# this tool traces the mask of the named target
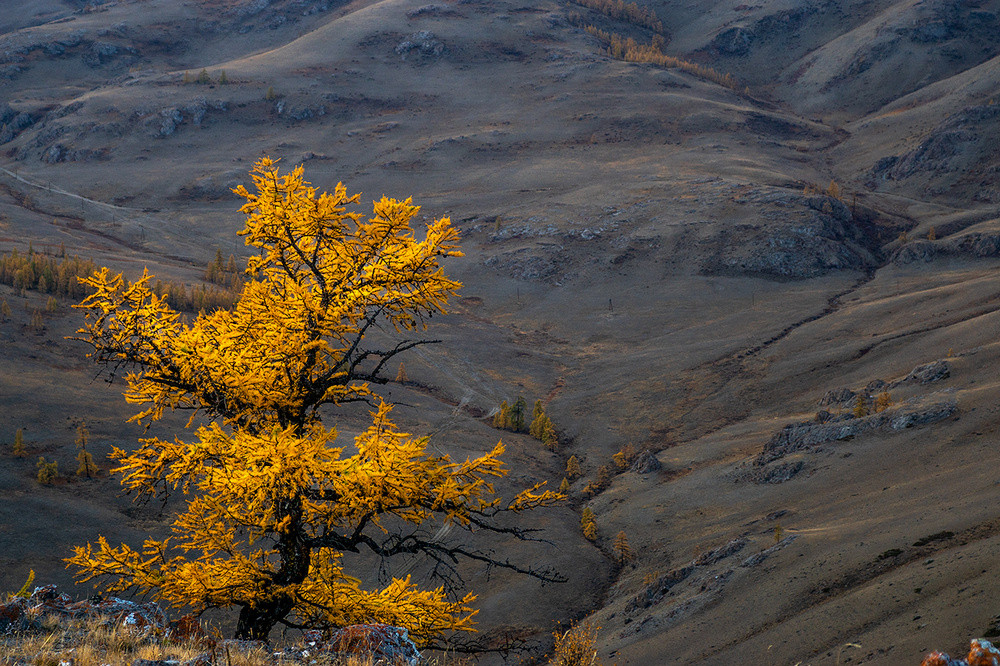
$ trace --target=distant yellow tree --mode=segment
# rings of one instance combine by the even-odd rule
[[[624,531],[620,531],[616,536],[613,545],[613,549],[617,557],[620,564],[624,565],[625,562],[630,560],[634,557],[628,542],[627,537]]]
[[[227,85],[231,82],[226,74],[225,70],[222,70],[218,81],[220,85]]]
[[[927,234],[927,238],[929,241],[933,241],[937,238],[935,229],[934,227],[930,227],[928,232]]]
[[[23,457],[26,453],[23,437],[23,429],[17,429],[15,433],[15,440],[13,450],[14,456]]]
[[[82,422],[77,431],[76,447],[79,451],[76,458],[79,464],[76,474],[79,476],[93,477],[98,473],[98,469],[90,453],[86,448],[89,438],[89,431],[86,427],[86,423]]]
[[[544,446],[551,451],[555,451],[559,445],[559,440],[554,426],[551,421],[546,416],[546,421],[541,438]]]
[[[529,427],[529,435],[541,440],[544,429],[546,419],[547,420],[541,400],[536,400],[534,404],[531,424]]]
[[[12,311],[9,305],[5,299],[0,304],[0,317],[4,322],[12,316]]]
[[[875,410],[877,413],[883,411],[892,405],[892,400],[890,394],[887,392],[883,392],[876,395]]]
[[[195,432],[193,441],[144,439],[136,451],[112,450],[124,487],[141,498],[182,491],[187,503],[173,521],[171,539],[147,539],[141,549],[110,545],[106,539],[78,548],[68,561],[83,580],[99,579],[109,593],[133,589],[195,612],[224,607],[237,607],[236,638],[265,640],[275,624],[320,629],[374,621],[405,627],[419,644],[433,644],[443,632],[473,630],[472,593],[457,597],[456,562],[466,559],[551,581],[564,580],[551,570],[524,567],[468,547],[460,537],[442,541],[433,536],[441,524],[532,539],[506,516],[562,501],[562,495],[533,486],[504,501],[495,495],[491,481],[505,475],[502,443],[478,458],[457,462],[427,453],[428,440],[399,432],[370,385],[389,382],[382,372],[396,355],[425,341],[408,339],[382,349],[364,337],[371,328],[405,333],[422,330],[425,319],[440,312],[460,285],[445,276],[438,263],[442,257],[457,256],[458,234],[447,219],[435,220],[419,235],[409,224],[420,210],[409,202],[381,198],[369,220],[349,208],[359,201],[338,184],[333,194],[319,194],[304,180],[301,166],[282,176],[274,162],[263,158],[252,170],[256,193],[238,187],[247,221],[241,233],[253,251],[246,270],[247,280],[232,310],[217,310],[187,323],[151,290],[148,273],[131,285],[104,268],[85,281],[95,290],[80,306],[87,314],[80,338],[93,346],[92,358],[106,367],[126,368],[127,400],[142,407],[132,420],[146,424],[160,419],[166,409],[187,409],[212,421]],[[445,578],[442,587],[422,591],[406,576],[371,590],[346,572],[342,554],[363,549],[383,558],[426,554]],[[373,405],[372,426],[356,437],[352,456],[336,445],[337,432],[321,423],[321,407],[363,400]]]
[[[570,484],[567,478],[564,477],[560,485],[559,490],[560,494],[567,494],[570,489]]]
[[[831,197],[836,199],[840,199],[841,195],[840,187],[838,185],[835,181],[831,180],[829,187],[827,189],[826,194]]]
[[[637,455],[635,448],[632,443],[628,443],[617,453],[612,456],[613,461],[619,470],[625,470],[630,465]]]
[[[582,472],[580,464],[575,455],[572,455],[567,461],[566,470],[567,478],[573,480],[581,476]]]
[[[197,79],[197,83],[202,84],[211,84],[211,79],[208,73],[206,68],[203,68],[199,74]]]
[[[407,373],[404,364],[400,362],[397,374],[395,380],[397,383],[404,384],[409,381]]]
[[[44,484],[49,484],[58,477],[57,461],[47,462],[44,457],[40,457],[37,464],[38,471],[37,476],[37,482]]]
[[[499,429],[505,429],[509,428],[510,412],[508,404],[505,399],[501,404],[499,410],[494,414],[493,427]]]
[[[34,310],[32,314],[30,325],[31,329],[36,332],[40,332],[45,329],[45,325],[44,320],[42,314],[40,310]]]
[[[862,391],[857,396],[852,413],[857,418],[861,418],[868,415],[868,409],[866,397]]]

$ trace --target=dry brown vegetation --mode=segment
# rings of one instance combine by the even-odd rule
[[[648,63],[667,68],[675,68],[700,78],[720,85],[733,90],[739,90],[739,84],[729,73],[721,74],[710,67],[663,54],[655,40],[650,44],[642,44],[630,37],[626,38],[614,33],[610,33],[588,24],[584,29],[605,44],[604,53],[613,58],[630,62]]]
[[[315,652],[305,659],[299,651],[285,651],[280,643],[269,647],[258,644],[198,639],[179,641],[168,640],[154,634],[146,634],[105,619],[67,619],[49,615],[38,629],[0,634],[0,666],[56,666],[67,663],[77,666],[128,666],[138,660],[162,661],[173,660],[181,662],[197,660],[205,666],[289,666],[306,663],[312,666],[372,666],[373,660],[369,657]]]

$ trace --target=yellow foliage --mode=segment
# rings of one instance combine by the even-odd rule
[[[599,627],[593,625],[588,621],[562,633],[554,633],[555,641],[553,658],[549,661],[549,666],[601,666],[595,646]]]
[[[628,542],[627,537],[624,531],[620,531],[616,536],[613,545],[613,549],[616,554],[620,564],[624,565],[624,563],[633,558],[633,553]]]
[[[525,511],[559,502],[565,497],[536,485],[505,501],[495,495],[492,480],[505,476],[502,443],[480,458],[457,462],[426,454],[428,440],[399,432],[389,418],[390,408],[375,397],[368,384],[389,381],[380,373],[394,355],[421,343],[407,340],[381,352],[360,343],[372,325],[407,332],[423,328],[424,318],[440,312],[460,285],[443,274],[437,259],[456,255],[457,234],[447,219],[433,221],[418,241],[409,224],[419,209],[410,203],[382,198],[367,221],[347,208],[359,200],[339,184],[333,194],[318,194],[303,180],[301,167],[281,177],[273,162],[264,158],[254,167],[255,195],[239,187],[248,221],[241,233],[257,252],[248,262],[246,282],[235,308],[200,315],[189,325],[150,289],[148,272],[132,285],[103,268],[85,281],[95,292],[79,306],[87,312],[81,338],[93,346],[95,361],[115,368],[128,366],[126,400],[143,407],[133,419],[147,424],[160,418],[165,409],[189,409],[219,420],[197,429],[193,441],[144,439],[136,451],[112,450],[124,487],[140,497],[183,492],[188,502],[172,524],[172,537],[147,540],[140,551],[104,540],[78,548],[68,560],[82,580],[103,579],[107,593],[136,589],[181,608],[240,607],[236,637],[264,639],[278,621],[312,628],[376,621],[406,627],[418,643],[431,644],[445,631],[472,631],[474,594],[456,598],[449,587],[421,591],[407,577],[370,591],[344,571],[341,553],[366,549],[379,557],[425,553],[447,574],[461,557],[471,558],[550,581],[562,579],[558,575],[488,558],[464,546],[435,541],[427,523],[455,524],[470,531],[491,530],[527,539],[525,532],[500,526],[494,519],[501,513]],[[358,400],[375,403],[371,427],[355,439],[356,454],[345,458],[334,431],[321,425],[320,406]]]
[[[246,275],[257,277],[245,284],[235,308],[201,315],[190,325],[182,324],[177,313],[151,290],[148,271],[132,285],[104,268],[82,281],[95,291],[78,306],[87,312],[82,339],[93,345],[97,363],[140,367],[126,375],[128,402],[147,406],[132,419],[144,423],[160,418],[165,408],[202,410],[231,424],[260,429],[274,424],[303,426],[316,420],[316,412],[321,404],[363,399],[372,395],[368,382],[386,382],[379,374],[388,358],[419,343],[406,342],[380,355],[360,348],[360,340],[377,318],[400,332],[423,329],[424,318],[440,312],[460,284],[444,276],[437,262],[442,256],[459,256],[456,231],[446,217],[427,226],[425,240],[417,240],[409,224],[420,208],[384,197],[374,204],[374,216],[367,221],[345,207],[358,201],[339,183],[334,194],[319,194],[303,180],[301,166],[281,177],[273,161],[262,158],[252,172],[258,192],[253,195],[241,186],[237,192],[248,200],[241,210],[249,217],[241,234],[260,254],[249,259]]]

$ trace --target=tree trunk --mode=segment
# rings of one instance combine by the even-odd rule
[[[285,618],[294,607],[294,601],[288,597],[281,598],[264,604],[259,604],[255,607],[243,606],[240,612],[234,638],[241,640],[259,640],[267,642],[270,631],[279,621]]]

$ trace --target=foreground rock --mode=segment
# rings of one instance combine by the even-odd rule
[[[321,630],[307,630],[299,643],[272,653],[263,641],[228,640],[217,641],[207,635],[193,616],[185,616],[176,621],[169,621],[163,611],[153,602],[143,604],[118,598],[75,601],[67,594],[58,592],[54,584],[35,588],[30,597],[15,597],[0,606],[0,635],[39,631],[53,618],[121,626],[134,635],[159,641],[196,643],[205,647],[205,652],[185,661],[136,659],[131,666],[209,666],[229,663],[233,652],[254,653],[268,663],[289,662],[316,663],[319,656],[335,662],[338,657],[353,656],[372,663],[415,666],[421,660],[421,654],[405,628],[376,623],[347,626],[332,632],[326,640]],[[30,656],[4,663],[35,663]]]
[[[1000,666],[1000,651],[988,641],[983,639],[972,639],[968,655],[963,659],[953,659],[948,654],[938,651],[928,654],[921,663],[921,666]]]

